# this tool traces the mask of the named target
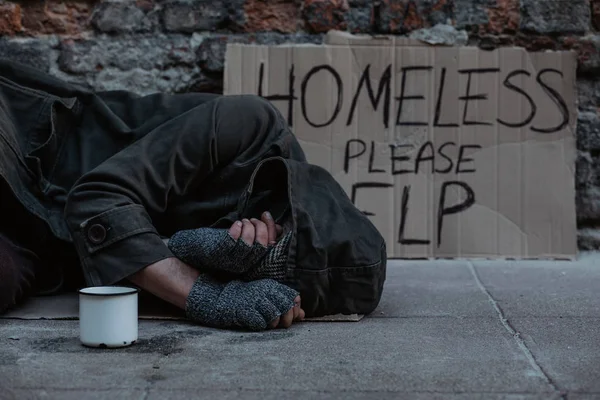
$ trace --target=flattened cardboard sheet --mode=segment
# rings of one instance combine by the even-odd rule
[[[488,52],[470,47],[438,47],[420,44],[411,39],[393,39],[328,35],[328,45],[287,45],[273,46],[229,44],[226,52],[225,95],[254,94],[268,98],[281,112],[302,145],[310,162],[326,168],[344,188],[357,207],[367,215],[387,240],[389,257],[412,258],[448,257],[493,258],[575,258],[577,254],[575,206],[576,59],[573,52],[551,52],[531,53],[521,48],[503,48]]]

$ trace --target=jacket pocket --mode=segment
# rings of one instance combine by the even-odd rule
[[[72,125],[74,120],[73,116],[78,107],[78,102],[76,98],[66,98],[54,96],[48,93],[31,88],[19,85],[0,76],[0,90],[4,98],[5,105],[14,128],[7,139],[15,147],[15,151],[22,156],[29,170],[40,180],[49,179],[57,162],[62,144]]]

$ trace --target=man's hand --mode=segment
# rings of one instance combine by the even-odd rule
[[[257,331],[280,326],[291,325],[289,320],[293,318],[295,306],[294,300],[299,295],[297,291],[285,285],[270,279],[264,279],[248,282],[236,280],[227,282],[219,281],[205,274],[200,276],[191,289],[186,304],[186,316],[191,320],[202,324],[219,328],[239,328]],[[279,323],[275,322],[279,319]]]
[[[160,261],[149,266],[129,277],[132,282],[143,289],[172,304],[184,310],[188,302],[188,298],[191,291],[201,274],[197,270],[175,258],[171,258]],[[289,328],[293,322],[302,321],[306,315],[301,308],[301,300],[299,295],[294,300],[294,306],[288,312],[276,318],[266,327],[270,329],[281,328]],[[216,304],[207,304],[206,310],[213,308]]]
[[[301,306],[301,300],[300,296],[297,296],[294,301],[295,304],[292,310],[288,311],[285,315],[283,315],[275,320],[270,324],[269,323],[269,328],[288,328],[295,322],[302,321],[305,317],[305,313]]]
[[[196,269],[203,271],[217,270],[221,272],[228,272],[240,276],[248,272],[254,267],[260,264],[270,252],[272,245],[269,243],[276,243],[278,229],[272,218],[265,213],[260,221],[256,219],[239,221],[235,222],[228,232],[228,229],[204,227],[179,231],[170,238],[167,245],[175,256]]]
[[[264,246],[276,244],[278,238],[281,234],[283,230],[281,226],[276,224],[269,212],[264,212],[261,217],[262,220],[254,219],[238,221],[231,226],[229,233],[233,239],[237,240],[241,237],[249,246],[257,242]],[[287,328],[291,326],[293,322],[302,321],[305,317],[305,313],[301,306],[301,299],[299,295],[294,301],[295,305],[290,311],[273,321],[269,326],[271,328]]]
[[[264,212],[261,217],[261,220],[255,219],[244,219],[233,224],[229,231],[229,233],[234,240],[238,240],[240,238],[249,245],[251,245],[257,242],[264,246],[270,245],[274,245],[277,241],[278,236],[282,233],[282,227],[276,224],[269,212]]]
[[[171,303],[182,309],[186,308],[186,300],[192,288],[200,273],[197,269],[176,258],[170,258],[158,262],[149,266],[130,277],[131,281],[142,288]],[[248,244],[252,244],[256,241],[263,245],[275,243],[282,232],[282,228],[275,224],[269,213],[263,213],[261,221],[254,219],[247,221],[242,221],[233,225],[229,231],[230,235],[236,240],[241,237]],[[301,299],[298,295],[294,300],[294,307],[284,314],[274,320],[267,327],[271,329],[282,328],[289,328],[294,322],[301,321],[305,318],[305,313],[301,307]]]

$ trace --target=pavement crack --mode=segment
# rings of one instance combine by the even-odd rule
[[[503,326],[511,335],[519,348],[525,356],[534,370],[557,392],[561,394],[561,399],[566,399],[566,392],[560,389],[556,383],[538,362],[534,355],[525,342],[521,337],[521,333],[517,331],[506,317],[503,310],[482,282],[472,262],[468,261],[467,263],[470,271],[479,289],[485,294],[495,310]]]

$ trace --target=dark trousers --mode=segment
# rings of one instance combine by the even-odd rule
[[[15,306],[23,299],[32,292],[35,282],[37,257],[29,251],[14,244],[10,239],[3,235],[0,235],[0,313]]]

